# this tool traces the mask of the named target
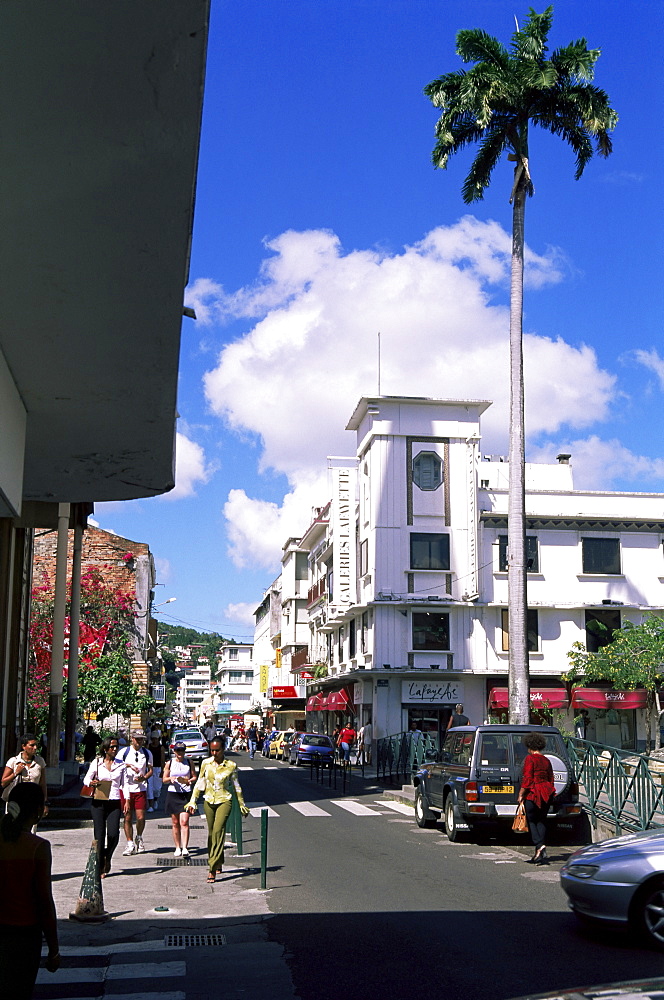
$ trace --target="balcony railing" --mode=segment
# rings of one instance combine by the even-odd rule
[[[307,598],[307,607],[311,606],[321,599],[325,593],[326,589],[326,582],[325,577],[321,577],[318,582],[309,588]]]

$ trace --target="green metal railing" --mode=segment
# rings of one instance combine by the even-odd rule
[[[567,738],[566,742],[569,756],[579,784],[580,801],[589,814],[614,826],[617,834],[621,832],[635,832],[664,826],[664,773],[653,770],[653,761],[647,757],[631,752],[603,746],[574,738]]]
[[[427,760],[435,759],[439,749],[438,735],[420,733],[405,732],[377,740],[376,768],[377,772],[376,778],[393,781],[410,781],[414,770]]]

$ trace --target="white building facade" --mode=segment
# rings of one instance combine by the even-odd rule
[[[243,718],[252,705],[252,693],[254,678],[253,643],[226,642],[222,645],[219,655],[216,680],[212,702],[215,720],[220,723],[232,722],[234,716]]]
[[[361,399],[347,427],[356,433],[357,452],[352,459],[330,459],[332,497],[299,541],[291,539],[285,549],[309,554],[306,608],[309,624],[308,659],[299,670],[328,676],[308,679],[307,727],[329,732],[350,715],[358,726],[371,718],[375,739],[405,731],[414,720],[424,730],[440,738],[456,702],[462,702],[471,722],[505,718],[507,702],[507,461],[480,455],[480,419],[490,402],[380,397]],[[574,491],[569,456],[559,456],[558,464],[526,466],[528,559],[529,657],[533,719],[551,720],[572,730],[574,716],[585,711],[588,738],[623,748],[643,747],[645,739],[644,692],[614,692],[606,686],[571,690],[560,678],[569,667],[567,653],[577,639],[593,647],[604,640],[596,622],[610,632],[628,620],[636,623],[664,606],[664,495]]]

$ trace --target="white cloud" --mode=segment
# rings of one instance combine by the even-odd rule
[[[172,566],[168,559],[154,555],[153,555],[156,571],[157,579],[159,583],[164,584],[171,582],[172,576]]]
[[[660,388],[664,389],[664,361],[655,349],[647,351],[639,348],[632,353],[636,360],[656,375],[660,384]]]
[[[283,545],[289,537],[299,537],[312,521],[312,507],[325,504],[328,498],[327,473],[308,475],[303,473],[294,481],[292,490],[285,495],[282,505],[249,497],[243,489],[231,490],[224,508],[229,542],[229,555],[237,567],[253,566],[273,569],[278,565]]]
[[[264,262],[257,282],[230,295],[213,282],[197,283],[210,322],[232,317],[255,319],[252,330],[223,349],[214,368],[205,375],[205,390],[210,409],[234,429],[256,435],[262,442],[260,470],[274,469],[286,475],[292,488],[281,506],[250,498],[241,490],[232,490],[225,507],[232,559],[239,565],[273,566],[287,535],[301,533],[308,523],[310,507],[327,502],[327,489],[313,496],[312,478],[320,477],[327,454],[354,454],[356,440],[343,429],[360,396],[377,393],[377,333],[381,332],[381,390],[383,394],[486,399],[495,402],[483,418],[483,448],[487,451],[504,451],[508,421],[508,309],[505,302],[509,283],[511,237],[497,224],[466,216],[455,225],[434,229],[419,243],[394,254],[372,249],[343,252],[337,237],[328,231],[286,232],[266,245],[273,254]],[[599,368],[594,350],[530,333],[524,337],[527,425],[530,435],[558,432],[562,426],[581,427],[606,418],[614,392],[614,376]],[[535,288],[561,280],[563,261],[555,249],[541,255],[526,251],[526,282]]]
[[[203,484],[208,481],[212,473],[212,468],[206,464],[204,451],[202,447],[180,432],[176,432],[175,486],[173,490],[157,498],[161,500],[177,500],[194,495],[197,484]]]
[[[560,453],[571,454],[571,462],[575,489],[588,490],[609,490],[626,481],[638,479],[646,482],[651,482],[661,489],[661,482],[664,477],[664,459],[636,455],[623,445],[617,439],[603,440],[594,434],[587,438],[551,444],[529,450],[529,460],[537,462],[555,462],[556,455]]]
[[[258,602],[240,602],[238,603],[231,603],[227,605],[223,612],[224,619],[232,624],[245,625],[255,625],[255,619],[254,614]]]

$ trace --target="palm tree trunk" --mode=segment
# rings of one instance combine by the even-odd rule
[[[508,539],[508,625],[509,651],[509,720],[511,724],[527,724],[529,720],[529,682],[527,634],[526,557],[525,524],[525,435],[522,325],[523,307],[523,273],[526,188],[523,173],[514,193],[513,204],[513,230],[510,297],[510,429],[509,452]]]

